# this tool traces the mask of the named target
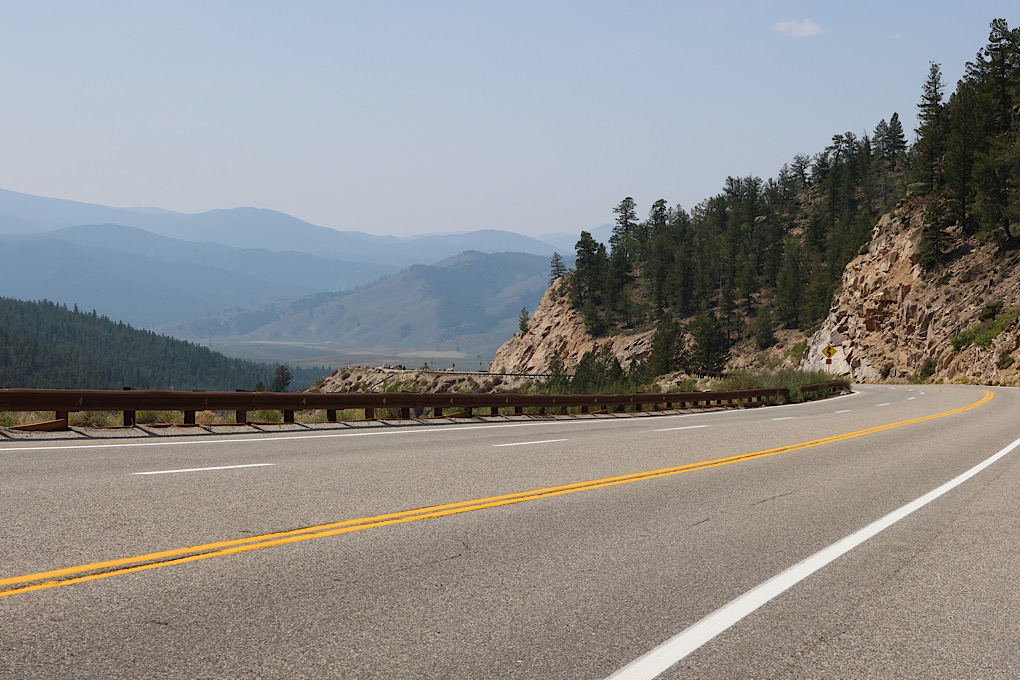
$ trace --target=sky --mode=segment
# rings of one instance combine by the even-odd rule
[[[999,16],[1015,27],[1020,20],[1013,2],[918,0],[863,2],[713,0],[709,2],[517,0],[513,2],[248,0],[0,1],[0,189],[121,207],[155,207],[189,213],[244,206],[274,209],[322,226],[396,236],[502,229],[529,235],[587,230],[613,220],[612,208],[629,195],[643,215],[658,198],[687,209],[720,192],[727,176],[773,177],[797,153],[815,154],[841,132],[867,133],[897,111],[911,140],[917,102],[931,61],[940,63],[950,93],[968,61],[987,43],[989,21]]]

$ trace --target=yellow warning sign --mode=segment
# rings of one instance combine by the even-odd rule
[[[831,359],[835,355],[837,350],[830,344],[827,344],[825,348],[823,348],[822,352],[826,357],[827,359]]]

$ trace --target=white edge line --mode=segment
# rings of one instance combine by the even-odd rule
[[[159,474],[182,473],[204,471],[232,469],[268,466],[273,466],[276,464],[268,463],[262,463],[258,464],[250,464],[199,468],[183,469],[156,471],[130,473],[133,475],[154,475]]]
[[[660,429],[653,430],[653,432],[665,432],[672,431],[705,428],[709,425],[694,425],[692,426],[685,426],[672,428]]]
[[[792,416],[788,416],[786,417],[782,417],[774,418],[770,419],[773,421],[777,421],[793,419],[795,418]]]
[[[884,402],[886,403],[881,403],[874,405],[877,407],[887,406],[891,404],[888,402]]]
[[[833,413],[837,414],[851,412],[850,408],[845,410],[840,410]]]
[[[536,441],[520,442],[500,444],[494,444],[493,447],[500,447],[519,446],[533,444],[537,444],[552,443],[568,441],[567,439],[556,439],[552,440],[544,440]]]
[[[720,608],[611,675],[608,680],[640,680],[654,678],[768,602],[859,545],[973,477],[1008,454],[1020,445],[1019,438],[995,454],[955,478],[787,569]]]

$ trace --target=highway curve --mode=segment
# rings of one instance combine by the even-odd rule
[[[0,439],[0,680],[11,678],[848,678],[1014,677],[1020,662],[1019,516],[1015,490],[1020,484],[1020,391],[1007,388],[859,385],[851,395],[813,403],[725,412],[511,420],[483,423],[296,430],[254,435],[157,436],[117,432],[105,437]]]

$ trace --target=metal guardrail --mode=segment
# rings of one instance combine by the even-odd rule
[[[605,394],[420,393],[400,392],[368,393],[332,393],[202,392],[130,390],[0,389],[0,411],[28,411],[55,412],[55,420],[13,429],[57,430],[68,429],[68,413],[81,411],[122,412],[124,426],[134,427],[137,410],[183,411],[185,425],[194,425],[197,411],[234,411],[236,424],[251,423],[247,415],[253,411],[282,411],[283,423],[293,423],[295,411],[324,409],[328,422],[336,422],[337,410],[364,410],[365,420],[374,420],[377,409],[399,409],[401,418],[411,418],[411,411],[431,410],[434,417],[441,417],[445,410],[457,410],[463,416],[475,415],[473,409],[489,409],[489,415],[499,415],[501,409],[513,409],[513,414],[522,414],[524,408],[538,408],[542,414],[548,409],[580,408],[582,413],[619,411],[664,405],[667,409],[694,406],[736,406],[759,403],[762,399],[788,396],[787,388],[764,388],[746,390],[705,392]],[[801,392],[812,392],[824,389],[843,390],[850,386],[845,380],[801,386]]]

